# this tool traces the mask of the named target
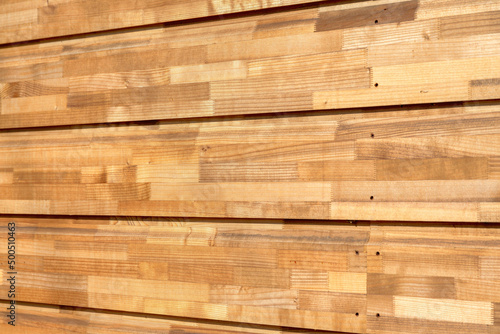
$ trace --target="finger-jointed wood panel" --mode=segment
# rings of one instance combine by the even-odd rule
[[[71,35],[169,22],[191,19],[210,17],[222,18],[224,14],[229,14],[317,2],[322,0],[276,0],[257,1],[253,0],[237,1],[213,0],[169,0],[165,1],[151,0],[139,1],[127,0],[123,1],[113,0],[100,1],[96,0],[85,1],[79,0],[52,0],[12,1],[3,1],[0,7],[0,29],[2,33],[0,37],[0,44]]]
[[[491,99],[499,98],[500,5],[480,1],[472,8],[464,1],[440,1],[439,6],[424,0],[328,3],[318,7],[290,10],[277,13],[263,13],[242,17],[115,33],[0,48],[0,128],[7,128],[199,117],[360,107]],[[75,6],[73,1],[56,5],[55,8]],[[184,8],[201,8],[181,3]],[[274,2],[263,2],[263,6],[273,6]],[[91,2],[84,6],[94,8]]]
[[[425,328],[432,333],[461,330],[477,333],[490,333],[498,331],[498,315],[494,312],[500,302],[498,273],[500,261],[498,225],[481,226],[396,224],[350,224],[320,221],[287,222],[283,221],[166,219],[78,219],[3,217],[1,223],[15,220],[17,260],[16,300],[40,303],[249,323],[362,333],[416,333]],[[29,326],[34,317],[63,330],[76,314],[55,314],[41,320],[42,311],[20,305],[19,326]],[[97,314],[88,319],[84,314],[78,314],[86,329],[101,326],[112,320]],[[124,317],[123,326],[139,326],[138,318]],[[2,279],[0,293],[6,293],[9,285]],[[6,258],[7,247],[1,247],[0,254]],[[147,326],[161,325],[158,318]],[[3,235],[1,244],[7,245],[7,238]]]
[[[210,121],[166,122],[58,128],[40,130],[4,132],[0,138],[0,207],[3,213],[22,214],[119,215],[275,218],[307,219],[396,220],[497,222],[499,218],[500,182],[500,116],[497,102],[369,109],[339,114],[335,112],[273,115],[250,118],[221,118]]]

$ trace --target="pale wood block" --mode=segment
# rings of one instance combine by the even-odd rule
[[[500,78],[500,57],[494,56],[489,57],[473,58],[455,60],[396,65],[389,66],[375,67],[371,69],[373,84],[378,83],[379,87],[406,86],[427,85],[431,86],[444,85],[449,83],[460,84],[465,81],[474,80],[481,80],[495,78]],[[489,98],[494,98],[497,96],[492,96]]]
[[[67,215],[113,215],[118,212],[118,208],[119,202],[115,200],[110,200],[106,201],[97,199],[93,200],[65,201],[64,200],[56,201],[50,201],[50,214]]]
[[[14,26],[23,25],[30,25],[37,22],[38,18],[38,10],[35,8],[29,8],[31,9],[26,9],[18,11],[13,11],[5,13],[0,13],[0,27]]]
[[[343,51],[323,53],[307,55],[291,55],[253,60],[248,62],[248,73],[249,77],[291,74],[296,75],[297,73],[310,72],[315,70],[346,71],[356,69],[361,69],[366,68],[367,54],[366,50],[352,50],[348,51]]]
[[[117,211],[119,215],[136,216],[179,216],[184,217],[188,216],[193,217],[227,217],[226,202],[218,201],[151,201],[122,201],[118,202],[118,209]]]
[[[209,302],[209,285],[186,282],[179,282],[160,280],[150,280],[116,277],[88,276],[88,292],[93,293],[112,294],[118,290],[121,294],[149,298],[158,298],[168,300],[174,300],[187,302],[191,301],[198,302]]]
[[[101,73],[85,76],[73,76],[67,79],[69,82],[69,93],[76,93],[98,91],[110,89],[124,89],[166,85],[170,83],[170,72],[168,68],[152,68],[154,69],[149,69],[126,72]]]
[[[483,256],[485,257],[480,257],[480,274],[481,278],[492,280],[494,280],[498,278],[500,274],[500,256]]]
[[[200,226],[194,226],[192,227],[171,227],[167,228],[163,227],[150,227],[146,243],[151,244],[180,245],[203,246],[214,246],[214,240],[218,232],[217,228]]]
[[[423,103],[430,103],[467,100],[469,95],[468,83],[465,81],[461,82],[448,82],[440,85],[429,83],[418,85],[413,84],[394,86],[383,86],[360,89],[352,89],[328,91],[317,91],[313,93],[313,101],[314,109],[330,109],[351,108],[375,106],[412,104]],[[395,85],[392,81],[390,84]]]
[[[262,58],[282,56],[294,54],[310,54],[326,52],[339,51],[342,46],[342,36],[340,32],[336,31],[319,33],[266,38],[256,40],[208,45],[207,50],[207,62],[220,62],[232,60],[248,60]],[[273,48],[269,48],[268,45],[273,45]]]
[[[234,305],[228,306],[228,317],[243,322],[257,323],[261,324],[281,326],[285,323],[292,327],[306,327],[311,329],[322,330],[356,332],[364,332],[366,329],[366,316],[361,313],[358,317],[354,314],[327,312],[321,311],[299,310],[281,309],[274,312],[268,312],[266,308],[262,307]]]
[[[168,262],[170,266],[175,264],[180,265],[226,265],[235,267],[242,266],[242,267],[259,268],[270,270],[276,268],[277,258],[277,250],[273,249],[222,247],[181,246],[175,245],[151,244],[131,243],[128,248],[128,258],[133,261],[141,261]]]
[[[146,298],[144,302],[144,313],[163,314],[177,316],[190,317],[194,315],[198,318],[217,320],[235,320],[235,318],[229,316],[228,305],[197,302],[182,300],[177,301],[157,299],[158,298]]]
[[[491,159],[478,157],[462,157],[464,158],[446,159],[406,159],[378,160],[375,162],[376,166],[376,180],[396,181],[413,180],[466,180],[494,178],[491,171]]]
[[[170,70],[171,80],[172,84],[185,83],[208,82],[220,81],[224,80],[243,79],[247,78],[247,64],[243,61],[236,60],[234,61],[186,66],[171,67]]]
[[[127,295],[119,293],[118,291],[114,291],[117,293],[102,293],[88,292],[88,307],[102,309],[110,309],[120,311],[140,312],[144,312],[144,297],[140,296]]]
[[[369,46],[367,53],[367,66],[372,67],[387,66],[404,64],[430,62],[456,60],[476,57],[497,56],[500,50],[500,47],[497,42],[500,37],[498,33],[490,33],[481,35],[467,36],[461,35],[454,38],[440,39],[431,41],[427,40],[418,42],[403,42],[388,45],[376,46]]]
[[[212,98],[218,100],[222,100],[242,98],[259,98],[262,96],[278,96],[283,93],[288,94],[302,94],[309,92],[324,91],[337,89],[344,90],[363,88],[368,88],[370,84],[370,74],[368,69],[364,68],[357,68],[344,71],[338,71],[326,69],[322,70],[315,69],[308,72],[302,72],[286,74],[277,74],[266,76],[258,76],[245,79],[236,80],[218,81],[211,83],[210,92]]]
[[[232,305],[243,305],[265,307],[272,309],[296,309],[298,305],[298,291],[291,289],[280,289],[256,287],[246,287],[227,285],[218,285],[210,287],[210,302],[215,304]]]
[[[6,99],[1,100],[2,106],[1,111],[3,115],[10,114],[26,113],[44,111],[62,110],[66,109],[67,105],[67,95],[45,95],[47,96],[25,97]]]
[[[200,170],[199,181],[202,183],[253,182],[287,182],[298,181],[297,164],[293,162],[273,163],[229,163],[215,164],[203,163],[199,166]],[[318,181],[318,179],[304,179],[301,181]],[[182,175],[187,174],[189,177],[189,173],[183,171]],[[185,168],[188,172],[190,168]],[[166,182],[164,179],[160,182]],[[154,183],[159,181],[150,181]]]
[[[325,271],[347,271],[348,269],[347,253],[338,251],[337,252],[317,251],[287,250],[278,250],[278,268],[295,269],[301,269]]]
[[[416,18],[419,20],[423,20],[433,18],[456,16],[468,16],[472,14],[491,11],[496,11],[500,10],[500,4],[486,0],[479,0],[471,2],[465,1],[442,0],[438,1],[428,0],[419,0],[419,7],[416,14]]]
[[[54,95],[54,97],[69,93],[68,92],[68,80],[64,78],[59,78],[55,79],[37,80],[5,83],[6,84],[0,84],[0,95],[1,99],[18,98],[47,95]]]
[[[489,325],[493,325],[493,304],[490,302],[464,301],[448,299],[437,299],[414,297],[410,297],[394,296],[394,312],[396,317],[409,318],[416,318],[439,321],[446,321]]]
[[[438,26],[439,24],[438,20],[430,20],[426,21],[413,21],[398,23],[394,23],[346,29],[343,32],[343,42],[342,49],[346,50],[364,48],[370,49],[374,46],[387,46],[398,43],[413,43],[430,41],[434,41],[438,40],[439,34]]]
[[[500,200],[500,183],[495,180],[423,180],[421,181],[334,181],[331,188],[332,198],[332,202],[409,202],[439,202],[443,203],[450,202],[494,202]]]
[[[141,165],[137,166],[136,178],[136,182],[170,183],[183,182],[198,182],[199,178],[199,171],[200,167],[199,164],[194,163],[178,164],[173,163],[171,164],[155,164]]]
[[[480,263],[479,256],[469,251],[432,247],[417,247],[405,246],[402,245],[398,247],[388,248],[378,248],[379,254],[374,256],[380,257],[383,265],[383,273],[388,274],[409,276],[448,277],[476,279],[480,277]],[[401,249],[406,249],[403,254]]]
[[[214,114],[214,102],[209,100],[203,101],[190,101],[182,102],[160,103],[150,103],[127,105],[122,105],[110,107],[106,112],[106,122],[118,122],[135,120],[135,121],[155,119],[184,118],[194,117],[213,116]]]
[[[111,277],[134,278],[138,278],[138,272],[139,268],[137,263],[119,260],[96,259],[82,258],[78,258],[68,259],[67,257],[59,256],[55,256],[51,257],[44,257],[42,261],[43,263],[43,272],[68,274],[85,276],[91,273],[94,275],[104,278]]]
[[[387,139],[368,140],[362,139],[356,141],[356,155],[358,159],[415,159],[454,158],[496,156],[500,147],[500,136],[496,134],[489,134],[485,135],[465,136],[442,136],[430,137]]]
[[[338,142],[332,141],[318,141],[312,142],[310,140],[298,142],[292,144],[284,142],[275,142],[261,143],[252,145],[244,144],[230,144],[208,145],[209,147],[202,147],[199,155],[201,163],[225,163],[230,162],[234,163],[249,162],[296,162],[299,155],[301,162],[333,160],[351,161],[355,159],[355,149],[356,143],[349,141]]]
[[[227,201],[268,202],[293,202],[310,201],[314,202],[329,201],[331,196],[330,185],[318,182],[302,183],[281,182],[265,183],[216,183],[203,184],[181,183],[171,184],[151,183],[151,200],[204,200]]]
[[[329,285],[328,289],[329,291],[345,293],[355,293],[366,294],[367,290],[367,273],[336,272],[329,272],[328,274],[329,278],[328,279]]]
[[[366,305],[366,296],[361,294],[343,293],[338,293],[327,291],[312,291],[300,290],[299,293],[298,303],[299,309],[337,313],[352,314],[359,316],[361,314],[365,315]]]
[[[215,115],[237,115],[254,114],[274,112],[289,112],[294,111],[309,110],[313,109],[312,94],[308,92],[304,93],[300,93],[296,92],[290,93],[285,92],[262,96],[260,96],[256,99],[255,97],[248,97],[221,99],[217,99],[214,103]]]
[[[209,7],[212,15],[218,14],[216,15],[226,14],[234,12],[255,10],[285,6],[303,3],[311,2],[313,1],[301,0],[282,0],[278,1],[274,0],[268,1],[246,0],[237,0],[232,2],[228,2],[223,0],[209,0]]]
[[[14,173],[12,168],[0,168],[0,184],[9,184],[13,183],[14,177]]]
[[[128,248],[127,244],[103,242],[77,241],[57,240],[53,242],[52,248],[56,250],[51,252],[51,248],[48,249],[49,253],[46,255],[50,255],[54,256],[61,251],[66,257],[73,258],[71,257],[77,258],[96,259],[111,260],[124,261],[128,260],[128,256],[127,252]]]
[[[321,290],[323,291],[328,290],[329,284],[329,273],[325,271],[316,271],[305,269],[292,269],[290,276],[290,288],[294,289],[305,290]]]
[[[14,214],[50,214],[51,210],[51,202],[47,200],[10,200],[2,199],[0,202],[0,212],[7,214],[7,213]]]

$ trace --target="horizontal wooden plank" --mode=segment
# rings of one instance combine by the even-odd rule
[[[500,9],[493,5],[459,6],[449,0],[434,6],[425,0],[369,2],[324,3],[303,7],[285,7],[310,0],[292,0],[277,2],[231,2],[197,0],[192,3],[172,1],[162,5],[153,0],[140,4],[130,1],[103,4],[94,0],[89,3],[73,0],[49,5],[38,4],[38,23],[29,25],[34,33],[38,26],[55,26],[54,20],[72,23],[72,27],[100,30],[110,22],[142,24],[149,19],[169,21],[166,11],[173,17],[184,11],[202,16],[284,6],[281,11],[259,12],[222,19],[193,20],[180,24],[123,30],[118,33],[80,36],[69,39],[39,41],[24,45],[16,44],[0,48],[0,129],[202,117],[352,108],[498,99],[500,95],[498,80],[500,76],[498,15]],[[8,25],[5,31],[7,37],[15,27],[20,39],[29,29]],[[215,8],[228,7],[221,12]],[[132,15],[140,10],[143,15]],[[154,15],[147,13],[154,8]]]
[[[223,324],[211,320],[246,322],[255,334],[275,329],[262,325],[302,327],[301,334],[313,329],[349,331],[355,333],[415,333],[415,326],[423,326],[432,331],[455,330],[461,325],[477,333],[488,333],[497,327],[498,283],[499,225],[430,224],[361,222],[354,225],[329,221],[275,221],[200,219],[173,220],[168,218],[82,218],[47,217],[39,218],[3,215],[0,220],[3,227],[13,220],[16,224],[16,306],[19,328],[30,328],[35,324],[51,324],[51,330],[64,332],[72,324],[74,329],[98,331],[115,314],[120,314],[120,323],[112,328],[134,332],[185,321],[187,316],[200,332],[209,324],[215,325],[209,330],[227,332]],[[7,233],[0,236],[0,256],[7,256]],[[2,278],[0,293],[7,293],[10,284]],[[104,320],[94,308],[108,309]],[[66,305],[64,311],[53,305]],[[140,319],[147,315],[148,325]],[[23,302],[49,304],[43,306]],[[5,318],[0,326],[8,326]]]
[[[0,27],[3,31],[0,44],[71,35],[115,29],[200,18],[272,8],[311,3],[321,0],[287,0],[278,2],[268,1],[264,2],[256,1],[248,1],[235,3],[218,0],[197,0],[183,1],[171,0],[160,3],[152,0],[144,1],[139,4],[134,1],[120,1],[112,0],[104,2],[93,0],[84,2],[77,0],[66,0],[49,2],[42,1],[3,3],[0,8]]]
[[[41,130],[4,132],[0,138],[0,205],[4,213],[158,216],[297,219],[396,220],[494,222],[499,215],[498,196],[500,188],[497,165],[500,136],[500,118],[496,101],[470,104],[419,105],[408,109],[400,107],[353,110],[346,114],[333,111],[260,116],[251,118],[228,117],[211,121],[197,120],[186,122],[159,121],[153,124],[94,125],[81,128],[77,126]],[[163,95],[148,88],[148,92],[162,100]],[[92,103],[81,96],[79,100],[90,108]]]

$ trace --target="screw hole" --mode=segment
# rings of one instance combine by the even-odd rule
[[[359,251],[357,249],[355,252],[356,255],[359,255]]]
[[[375,137],[374,133],[371,133],[371,138],[374,138]]]
[[[380,317],[380,314],[378,313],[377,312],[376,317]]]
[[[374,196],[370,196],[370,200],[373,200],[374,198]]]
[[[379,256],[380,254],[379,250],[378,252],[377,250],[376,255]]]
[[[375,83],[374,86],[377,87],[380,85],[377,83]]]
[[[357,312],[354,314],[357,316],[359,316],[359,313]]]
[[[374,24],[378,24],[378,20],[373,21],[376,23]]]

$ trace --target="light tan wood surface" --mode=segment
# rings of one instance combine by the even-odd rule
[[[500,2],[489,0],[398,0],[356,1],[124,0],[8,0],[0,2],[0,333],[221,333],[372,333],[500,333]],[[6,315],[9,289],[7,223],[16,221],[16,277],[17,327],[9,326]]]
[[[65,306],[59,306],[29,303],[18,303],[18,311],[20,322],[16,326],[15,333],[38,334],[58,334],[75,333],[88,334],[147,333],[176,334],[183,333],[204,334],[208,333],[219,334],[323,334],[334,334],[338,332],[288,328],[240,323],[215,321],[174,317],[137,313],[132,313]],[[4,333],[10,333],[14,330],[6,323],[5,308],[10,305],[0,300],[2,318],[0,320],[0,330]]]
[[[426,1],[387,1],[335,2],[309,8],[289,10],[285,8],[276,13],[260,12],[247,16],[186,23],[173,26],[154,26],[141,29],[0,47],[0,128],[12,128],[214,116],[347,108],[493,99],[500,97],[500,4],[478,0],[473,8],[467,5],[468,1],[439,1],[439,5]],[[76,2],[71,1],[57,6],[74,6]],[[200,8],[185,4],[185,8]]]
[[[385,108],[323,113],[314,112],[225,119],[114,125],[79,126],[4,132],[0,138],[0,207],[3,213],[16,214],[99,215],[314,219],[497,222],[500,216],[498,202],[500,198],[500,118],[496,101],[466,104],[445,104],[430,106]]]
[[[500,300],[498,276],[500,260],[499,225],[445,225],[354,223],[319,221],[280,221],[117,218],[101,219],[3,217],[0,222],[16,221],[18,274],[17,283],[17,300],[39,303],[208,319],[256,324],[361,333],[415,333],[426,327],[432,332],[466,331],[476,333],[493,333],[499,329],[496,309]],[[99,321],[114,321],[96,313],[85,326],[106,326]],[[40,319],[41,324],[55,322],[64,327],[65,320],[55,321],[54,314]],[[0,256],[6,257],[6,236],[1,235]],[[24,321],[22,312],[18,322],[29,327],[30,316]],[[0,293],[5,294],[8,284],[3,278]],[[18,308],[30,314],[36,310],[22,306]],[[124,325],[132,325],[132,319],[125,317]],[[161,320],[156,320],[147,326],[152,326]]]
[[[144,0],[140,1],[130,0],[28,0],[3,0],[0,6],[0,28],[2,32],[0,36],[0,44],[18,42],[87,33],[155,24],[167,22],[174,25],[177,21],[210,17],[216,19],[220,19],[229,14],[284,7],[323,1],[321,0],[265,0],[261,1],[253,0],[169,0],[162,1],[154,0]]]

